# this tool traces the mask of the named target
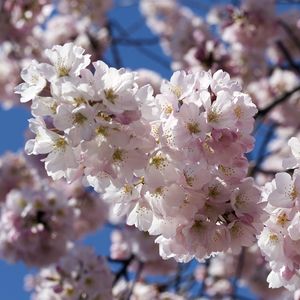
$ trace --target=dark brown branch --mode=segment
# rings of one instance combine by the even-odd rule
[[[130,289],[128,296],[127,295],[127,300],[130,300],[134,289],[135,284],[136,284],[140,277],[143,269],[144,264],[142,262],[138,261],[138,268]]]
[[[276,42],[277,46],[282,53],[285,58],[288,62],[291,68],[299,75],[300,75],[300,69],[299,67],[294,60],[288,50],[285,46],[281,41],[278,41]]]
[[[278,98],[268,106],[266,108],[259,110],[255,117],[257,119],[261,118],[265,116],[272,110],[277,106],[283,103],[288,100],[290,96],[291,96],[296,92],[300,90],[300,85],[299,85],[292,90],[287,92]]]
[[[127,270],[130,264],[133,260],[134,259],[134,255],[130,256],[127,260],[122,261],[123,265],[121,269],[117,272],[115,278],[113,282],[113,286],[115,285],[122,276],[126,276],[127,274]],[[115,259],[114,262],[116,262]],[[112,261],[111,259],[110,261]]]
[[[300,40],[299,38],[288,25],[284,21],[280,20],[279,23],[281,26],[289,36],[297,48],[300,50]]]

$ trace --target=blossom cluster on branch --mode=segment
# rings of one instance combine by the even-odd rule
[[[175,257],[178,261],[188,261],[194,257],[200,259],[212,253],[230,250],[238,253],[242,246],[251,246],[260,230],[263,213],[259,190],[251,178],[246,178],[248,163],[244,155],[252,149],[253,141],[251,136],[256,108],[247,94],[242,93],[238,83],[231,80],[228,74],[220,70],[213,74],[204,71],[188,74],[183,71],[175,72],[169,81],[163,80],[159,92],[154,98],[151,85],[138,86],[136,73],[109,67],[101,61],[93,62],[93,73],[87,68],[90,62],[89,56],[79,47],[69,43],[45,51],[51,63],[34,63],[22,71],[24,82],[15,89],[24,103],[32,99],[32,112],[35,118],[30,120],[30,130],[36,134],[35,139],[30,139],[25,146],[27,153],[38,155],[45,154],[45,167],[49,176],[56,180],[63,177],[70,181],[80,178],[102,195],[105,201],[113,204],[116,214],[127,215],[127,223],[158,237],[156,241],[160,246],[161,255],[165,258]]]
[[[109,42],[109,33],[106,24],[106,12],[111,8],[113,4],[111,0],[101,1],[90,0],[86,1],[75,1],[27,0],[23,1],[7,0],[3,0],[0,4],[0,25],[1,29],[0,38],[0,93],[1,103],[6,109],[18,104],[18,98],[14,96],[13,90],[15,85],[21,82],[19,75],[22,69],[30,64],[32,59],[40,60],[44,59],[44,49],[50,47],[55,44],[65,43],[71,41],[88,49],[95,59],[102,56]]]
[[[65,182],[51,182],[48,178],[40,176],[37,168],[33,168],[29,161],[21,154],[17,155],[9,153],[1,157],[0,164],[1,183],[0,244],[0,257],[11,262],[21,261],[31,266],[43,266],[55,262],[67,252],[70,245],[77,239],[90,232],[94,231],[102,226],[106,220],[107,212],[107,207],[96,193],[87,192],[80,182],[76,181],[70,185]]]
[[[277,173],[271,182],[266,184],[264,190],[264,198],[268,203],[266,209],[269,215],[268,219],[265,223],[265,227],[260,236],[258,242],[259,247],[266,258],[270,263],[271,271],[267,279],[271,287],[277,288],[283,286],[293,291],[300,288],[299,267],[299,240],[300,242],[299,227],[300,218],[299,203],[300,189],[299,165],[300,159],[299,152],[300,140],[294,137],[289,140],[289,144],[291,151],[291,156],[283,161],[284,168],[294,168],[292,175],[286,172]]]

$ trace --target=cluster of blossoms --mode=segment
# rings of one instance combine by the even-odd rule
[[[194,257],[200,259],[214,252],[230,250],[237,252],[244,246],[251,246],[260,230],[263,213],[259,190],[251,178],[246,178],[248,163],[244,154],[252,149],[253,140],[250,135],[254,121],[253,116],[257,111],[249,96],[243,93],[237,82],[231,80],[227,73],[219,71],[214,74],[205,71],[192,74],[176,71],[170,81],[163,80],[159,93],[154,97],[151,85],[137,86],[137,73],[110,68],[101,61],[93,62],[94,71],[87,70],[90,60],[83,49],[70,43],[63,46],[56,46],[46,52],[51,64],[34,62],[22,72],[23,83],[16,88],[23,103],[32,100],[32,114],[36,117],[30,120],[30,128],[37,136],[28,141],[25,148],[29,154],[45,154],[45,167],[49,176],[56,180],[64,177],[69,181],[81,178],[85,184],[91,186],[100,193],[105,201],[113,205],[115,214],[127,215],[127,223],[158,237],[155,241],[160,244],[160,255],[165,258],[174,257],[179,261],[188,261]]]
[[[66,15],[75,15],[81,18],[85,16],[90,19],[94,26],[100,27],[104,25],[106,20],[105,19],[105,14],[108,10],[112,8],[113,4],[113,0],[100,1],[96,0],[83,1],[73,0],[63,0],[58,2],[58,10]]]
[[[108,300],[112,300],[112,275],[109,270],[105,261],[102,257],[97,256],[91,248],[85,247],[74,247],[69,251],[67,255],[61,258],[57,263],[41,269],[37,275],[33,276],[29,275],[26,279],[26,286],[28,290],[33,290],[32,300],[67,300],[84,299],[99,300],[103,299]]]
[[[0,43],[7,40],[14,39],[24,39],[24,36],[30,34],[34,27],[41,22],[43,11],[47,5],[52,1],[48,0],[40,0],[36,1],[34,0],[18,1],[10,0],[6,0],[1,2],[0,13],[0,25],[2,29],[0,35]]]
[[[40,176],[37,169],[33,168],[22,154],[16,155],[9,153],[1,157],[0,164],[1,185],[0,218],[0,257],[11,262],[22,261],[28,265],[35,266],[42,266],[56,261],[65,254],[70,243],[84,234],[91,232],[101,227],[106,220],[107,208],[103,202],[96,193],[89,192],[77,181],[69,185],[62,181],[54,182]]]
[[[107,22],[106,15],[107,11],[112,8],[113,3],[112,0],[104,1],[91,0],[85,1],[72,0],[72,1],[63,0],[57,3],[57,7],[53,4],[52,10],[56,9],[59,13],[50,18],[47,22],[45,28],[37,27],[34,33],[35,38],[42,43],[42,50],[57,44],[63,44],[69,41],[71,41],[77,45],[81,46],[88,50],[94,59],[101,58],[109,43],[109,33],[105,23]],[[64,29],[68,27],[68,31]]]
[[[265,224],[265,226],[258,240],[258,244],[262,252],[266,259],[270,264],[271,271],[267,279],[270,287],[277,288],[283,286],[290,290],[294,291],[300,288],[299,271],[299,243],[300,239],[299,230],[299,222],[300,218],[299,203],[300,187],[299,182],[299,166],[300,158],[299,153],[300,141],[296,138],[291,138],[288,143],[291,150],[291,156],[283,161],[283,168],[296,168],[291,176],[289,172],[281,172],[276,174],[273,180],[265,185],[263,196],[267,203],[266,210],[269,216]]]
[[[173,292],[161,292],[159,286],[152,284],[140,281],[134,284],[133,287],[131,283],[124,282],[126,281],[122,281],[115,286],[114,285],[113,292],[113,300],[121,300],[126,299],[133,300],[185,300],[189,299],[184,296],[176,294]],[[124,297],[125,294],[125,298]]]
[[[130,266],[131,269],[136,270],[140,267],[138,264],[142,264],[142,276],[151,275],[165,275],[175,273],[177,265],[174,260],[170,260],[162,261],[159,252],[158,245],[155,245],[155,238],[144,232],[142,232],[133,227],[127,226],[121,230],[115,230],[111,233],[111,237],[110,258],[118,260],[124,260],[129,259],[133,256],[132,263]]]
[[[263,109],[272,103],[273,99],[277,99],[282,96],[286,93],[291,91],[295,89],[300,85],[300,81],[298,76],[292,71],[279,69],[275,69],[269,77],[264,77],[257,81],[254,81],[248,85],[247,89],[253,100],[260,109]],[[300,92],[295,92],[290,98],[288,102],[278,106],[268,114],[268,118],[284,126],[292,126],[297,128],[299,125],[299,112],[300,108],[298,103],[300,98]]]
[[[131,40],[133,25],[128,31],[116,21],[106,19],[106,13],[112,6],[112,1],[52,0],[25,1],[3,0],[0,5],[0,96],[2,103],[9,107],[17,101],[18,96],[12,94],[13,87],[24,105],[31,103],[30,138],[26,145],[26,153],[36,155],[30,158],[8,154],[0,159],[0,257],[11,262],[22,261],[31,266],[43,267],[42,271],[26,280],[35,300],[76,300],[80,299],[151,300],[205,298],[222,299],[239,298],[237,276],[263,299],[300,300],[299,224],[300,163],[299,116],[299,67],[296,61],[300,56],[299,44],[300,16],[297,11],[276,15],[275,0],[242,0],[238,8],[233,5],[216,7],[209,13],[206,21],[175,0],[140,0],[140,9],[153,33],[158,35],[163,51],[172,58],[172,68],[175,72],[169,81],[148,70],[131,71],[111,68],[99,60],[110,42],[143,46],[143,39]],[[75,241],[102,227],[108,221],[118,228],[111,234],[110,262],[123,264],[113,280],[103,259],[98,257],[89,249],[75,246]],[[251,177],[247,177],[249,164],[246,156],[253,148],[254,140],[251,136],[256,113],[258,134],[261,126],[268,131],[259,150],[251,169]],[[277,174],[272,182],[265,185],[262,198],[258,184],[263,185],[283,168],[279,164],[287,152],[287,140],[291,137],[292,156],[284,162],[284,168],[297,169]],[[192,276],[184,273],[190,265],[179,265],[175,262],[188,262],[194,258],[203,263]],[[150,275],[168,275],[166,283],[148,280]],[[271,287],[283,287],[295,291],[294,295],[282,288],[271,291],[266,286],[266,277]],[[196,296],[191,287],[200,282],[204,284]],[[111,53],[116,65],[120,64],[116,47]],[[258,244],[265,259],[256,246],[239,251],[254,244],[260,233]],[[123,36],[113,38],[115,30]],[[241,82],[245,87],[246,94],[241,91]],[[132,280],[127,271],[135,272]]]
[[[97,193],[86,189],[78,179],[71,184],[68,184],[64,181],[52,182],[50,183],[52,187],[59,191],[62,191],[67,200],[68,204],[72,209],[75,217],[72,225],[76,238],[81,238],[85,235],[89,233],[93,232],[102,227],[105,223],[107,219],[107,211],[108,207],[102,200]]]
[[[274,63],[283,65],[287,58],[278,42],[285,48],[290,50],[295,60],[299,58],[299,42],[297,38],[299,13],[294,11],[289,11],[280,15],[276,15],[275,0],[269,0],[262,2],[255,0],[242,0],[239,8],[231,4],[213,7],[205,21],[186,7],[178,4],[176,0],[158,1],[142,0],[140,7],[141,11],[146,18],[147,24],[154,33],[159,35],[162,46],[166,53],[171,56],[173,61],[172,65],[173,69],[198,70],[213,70],[222,69],[246,83],[268,76],[268,66],[266,56]],[[210,25],[217,25],[218,36],[212,33]]]
[[[176,70],[183,69],[196,71],[209,69],[213,71],[221,69],[235,75],[235,70],[234,65],[226,49],[211,33],[209,29],[209,25],[205,23],[203,19],[192,12],[189,8],[179,5],[176,0],[162,1],[143,0],[140,5],[141,11],[146,18],[147,24],[155,34],[159,35],[162,47],[166,53],[172,57],[172,68]]]
[[[270,141],[267,145],[267,154],[261,164],[260,168],[261,174],[256,175],[256,181],[262,186],[266,184],[266,182],[271,181],[276,173],[284,171],[282,165],[282,161],[287,158],[290,154],[290,148],[288,142],[291,137],[299,138],[299,132],[297,135],[297,130],[293,127],[281,127],[279,126],[275,128],[274,133],[275,138]]]
[[[20,189],[25,188],[31,186],[33,189],[37,182],[37,175],[36,171],[28,166],[28,164],[23,155],[19,155],[8,153],[0,157],[0,175],[1,179],[0,186],[0,204],[4,203],[7,195],[11,190],[16,189]]]
[[[243,260],[243,266],[240,270],[240,274],[239,275],[241,286],[251,287],[251,289],[260,299],[269,300],[273,299],[280,300],[295,299],[284,289],[269,289],[266,280],[270,269],[263,257],[257,245],[251,247],[243,250],[242,259],[239,255],[235,255],[231,253],[222,253],[210,258],[209,265],[206,271],[204,265],[200,265],[196,268],[195,273],[196,279],[202,282],[204,279],[206,286],[206,290],[207,294],[214,298],[212,299],[228,299],[228,295],[233,295],[233,288],[231,281],[234,277],[241,259]]]
[[[218,30],[222,41],[229,45],[231,60],[234,61],[235,69],[242,80],[246,83],[267,75],[266,53],[270,46],[273,46],[278,37],[279,28],[278,23],[278,18],[275,11],[275,1],[269,0],[263,2],[252,0],[242,0],[239,8],[231,5],[216,7],[212,9],[208,16],[208,22],[218,26]]]
[[[251,0],[246,0],[242,2],[240,7],[230,6],[217,8],[210,13],[210,21],[220,25],[221,33],[223,40],[230,44],[234,44],[235,47],[258,49],[265,48],[272,39],[274,39],[277,27],[276,24],[277,18],[275,12],[275,4],[273,0],[269,0],[262,2]]]
[[[23,1],[3,0],[0,6],[0,23],[1,27],[0,40],[0,95],[1,103],[5,108],[9,108],[14,105],[18,104],[18,98],[14,96],[13,89],[21,80],[19,76],[21,69],[29,65],[32,59],[42,60],[45,59],[43,52],[46,48],[51,47],[55,44],[61,44],[71,41],[86,48],[96,58],[101,57],[109,43],[109,33],[106,27],[106,13],[112,6],[112,1],[97,1],[93,0],[83,1],[76,0],[72,1],[30,0]]]
[[[0,255],[9,261],[14,262],[21,260],[30,265],[39,266],[48,264],[55,261],[64,254],[66,253],[68,243],[72,238],[72,221],[73,215],[72,210],[57,191],[45,187],[36,192],[32,192],[27,190],[13,190],[7,195],[5,203],[1,208],[1,214],[0,223],[1,227],[0,234]]]

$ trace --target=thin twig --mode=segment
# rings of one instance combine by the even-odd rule
[[[168,61],[163,58],[158,54],[144,47],[137,47],[136,49],[142,54],[155,62],[161,65],[165,68],[169,70],[170,70],[170,65]]]
[[[277,0],[276,3],[279,4],[300,4],[300,0]]]
[[[143,15],[141,18],[140,18],[132,24],[126,28],[126,30],[131,36],[134,32],[135,33],[145,26],[145,19]]]
[[[138,268],[135,276],[133,281],[132,282],[132,283],[129,293],[127,297],[127,300],[130,300],[131,297],[134,289],[135,284],[136,284],[140,277],[143,269],[144,264],[142,262],[138,261]]]
[[[170,65],[168,61],[167,61],[159,55],[152,51],[142,46],[138,46],[140,47],[136,47],[137,52],[138,51],[145,56],[149,58],[155,62],[161,65],[167,69],[170,70]],[[111,24],[123,35],[128,36],[129,34],[117,21],[113,20],[112,19]]]
[[[208,258],[205,260],[204,267],[205,267],[203,279],[199,292],[199,295],[200,297],[204,295],[205,294],[206,286],[206,282],[205,282],[208,275],[208,269],[210,265],[211,259],[212,258]]]
[[[273,136],[274,132],[274,128],[275,129],[277,125],[276,123],[272,123],[269,127],[267,132],[264,137],[261,143],[261,145],[258,151],[257,157],[255,161],[255,165],[252,169],[249,176],[253,177],[257,171],[258,167],[259,168],[266,157],[264,154],[266,151],[268,145]]]
[[[238,287],[238,281],[241,276],[242,275],[245,258],[246,248],[244,247],[242,247],[241,253],[240,253],[237,266],[235,277],[234,277],[232,285],[232,298],[235,299],[241,299],[237,296],[236,292]]]
[[[120,37],[122,38],[114,38],[113,40],[115,43],[128,45],[131,46],[137,46],[152,45],[156,45],[159,43],[159,39],[155,37],[156,38],[144,39],[129,39],[125,37]]]
[[[180,287],[181,279],[181,270],[182,272],[181,264],[177,264],[177,271],[174,282],[174,287],[176,292],[178,292]]]

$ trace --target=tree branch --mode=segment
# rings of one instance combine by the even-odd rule
[[[131,255],[127,260],[121,261],[123,264],[122,268],[117,272],[115,278],[113,282],[113,287],[116,284],[121,277],[126,275],[127,273],[127,269],[130,264],[133,260],[134,259],[134,255]],[[114,262],[118,262],[117,260],[113,260],[109,259],[109,261]]]
[[[296,47],[300,50],[300,39],[298,37],[288,25],[284,21],[280,20],[279,23],[281,26],[290,37],[291,39],[294,43]]]
[[[287,92],[278,98],[268,106],[266,108],[259,110],[255,117],[257,119],[261,118],[265,116],[272,110],[277,106],[283,103],[288,100],[290,96],[291,96],[296,92],[300,90],[300,85],[299,85],[292,90]]]
[[[300,69],[298,65],[296,64],[288,50],[285,46],[281,41],[278,41],[276,42],[277,46],[280,50],[291,67],[299,76],[300,74]]]
[[[143,269],[144,264],[142,262],[138,261],[138,268],[130,289],[128,296],[126,298],[128,299],[126,300],[130,300],[131,298],[131,296],[133,292],[135,284],[136,284],[140,277]]]

